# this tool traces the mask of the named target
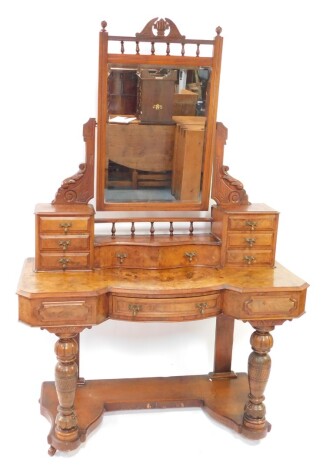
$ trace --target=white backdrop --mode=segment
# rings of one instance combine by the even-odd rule
[[[267,470],[280,466],[309,465],[313,457],[321,463],[314,468],[322,468],[325,413],[321,376],[324,368],[322,267],[325,263],[324,165],[325,153],[325,46],[323,1],[311,0],[242,0],[193,3],[165,0],[160,7],[149,1],[67,1],[14,0],[2,3],[0,15],[1,65],[1,193],[2,299],[0,353],[1,361],[1,443],[0,462],[2,468],[11,469],[20,467],[74,469],[96,464],[99,469],[159,469],[219,467],[232,470],[238,465],[245,469],[261,465]],[[101,20],[106,19],[110,34],[133,34],[141,30],[148,20],[157,16],[170,17],[187,37],[212,38],[218,25],[223,27],[224,44],[218,118],[230,129],[225,158],[231,174],[243,182],[252,202],[265,202],[280,212],[277,260],[310,283],[305,316],[275,329],[271,377],[265,393],[268,420],[272,423],[272,432],[261,442],[250,442],[213,421],[200,410],[133,412],[106,415],[102,424],[77,452],[48,458],[46,438],[50,425],[39,413],[38,400],[42,381],[53,379],[55,337],[46,332],[18,323],[16,288],[24,259],[34,254],[34,207],[37,202],[50,202],[63,179],[75,173],[84,158],[82,126],[90,117],[96,117],[98,33]],[[87,378],[208,373],[212,367],[214,321],[207,321],[172,325],[109,322],[83,333],[81,375]],[[236,372],[246,370],[251,329],[247,324],[237,323],[233,367]]]

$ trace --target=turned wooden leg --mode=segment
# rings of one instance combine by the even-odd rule
[[[58,361],[55,370],[55,383],[59,405],[56,411],[58,411],[55,422],[55,437],[61,441],[68,442],[76,441],[79,437],[79,433],[77,421],[74,408],[74,403],[78,374],[78,367],[76,362],[76,358],[78,353],[78,346],[75,338],[76,334],[60,334],[60,339],[55,343],[55,350]]]
[[[250,392],[248,396],[248,400],[245,407],[243,422],[243,433],[248,437],[252,439],[259,439],[265,436],[270,429],[270,425],[265,418],[264,391],[269,377],[271,365],[271,360],[268,353],[273,345],[273,339],[269,331],[273,330],[274,326],[264,327],[258,327],[251,337],[250,341],[253,351],[250,355],[248,361],[248,372],[249,388]]]

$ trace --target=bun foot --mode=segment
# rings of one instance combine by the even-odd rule
[[[49,457],[50,456],[54,456],[54,453],[55,455],[57,449],[55,448],[51,445],[48,450]]]

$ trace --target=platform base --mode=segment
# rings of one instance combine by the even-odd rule
[[[213,381],[211,374],[206,375],[157,378],[115,379],[86,381],[77,387],[75,402],[75,408],[78,422],[79,434],[75,441],[64,441],[57,438],[54,432],[54,424],[57,411],[58,401],[54,382],[43,382],[40,401],[42,415],[48,418],[52,425],[48,440],[50,445],[49,454],[53,455],[57,450],[64,451],[70,451],[76,449],[86,438],[89,433],[100,424],[103,414],[111,411],[145,409],[170,408],[201,407],[211,416],[219,422],[251,439],[262,439],[272,427],[266,421],[266,426],[258,432],[251,432],[243,428],[243,414],[249,391],[247,373],[233,374],[228,375],[222,374],[220,380],[215,373]]]

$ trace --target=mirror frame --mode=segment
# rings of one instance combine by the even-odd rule
[[[98,94],[97,147],[96,209],[100,211],[199,211],[208,210],[211,196],[211,182],[215,149],[215,138],[223,38],[220,36],[221,32],[220,26],[216,30],[217,35],[214,40],[187,39],[181,35],[173,22],[169,19],[154,18],[148,22],[142,31],[134,36],[110,36],[106,30],[107,25],[106,21],[101,22],[102,29],[99,35],[99,71]],[[105,202],[106,141],[106,129],[108,117],[107,103],[108,93],[108,68],[114,66],[137,66],[141,65],[157,67],[162,65],[166,67],[187,68],[208,67],[212,70],[210,75],[206,113],[206,124],[203,160],[204,162],[201,201],[176,201],[168,202],[164,201],[142,202]],[[209,45],[213,53],[209,56],[200,56],[200,45]],[[135,54],[125,54],[125,42],[131,42],[135,44]],[[155,49],[157,44],[166,44],[166,55],[155,55]],[[180,55],[170,55],[170,44],[180,44]],[[110,42],[118,42],[120,46],[120,53],[109,52],[109,46]],[[149,54],[141,53],[142,43],[151,43],[151,50]],[[195,45],[196,50],[195,55],[186,55],[186,45]]]

